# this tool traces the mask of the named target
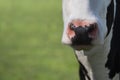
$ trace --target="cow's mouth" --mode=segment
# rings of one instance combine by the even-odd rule
[[[94,47],[93,46],[92,44],[90,45],[71,45],[71,47],[75,50],[89,50]]]

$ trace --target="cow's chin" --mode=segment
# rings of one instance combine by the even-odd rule
[[[71,45],[71,47],[75,50],[83,50],[87,51],[92,49],[93,47],[93,45]]]

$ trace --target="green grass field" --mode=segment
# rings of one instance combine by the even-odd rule
[[[0,0],[0,80],[78,80],[78,65],[74,55],[72,49],[67,46],[65,46],[61,43],[61,39],[63,26],[62,17],[61,0]]]

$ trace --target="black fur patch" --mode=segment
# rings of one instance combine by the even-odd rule
[[[88,71],[87,70],[81,62],[79,62],[80,66],[79,71],[80,80],[86,80],[87,77],[87,80],[91,80],[88,74]]]
[[[114,21],[114,4],[113,0],[112,0],[110,4],[107,9],[107,18],[106,16],[107,22],[107,27],[108,31],[106,37],[110,32],[111,28]]]
[[[118,73],[120,73],[120,0],[116,0],[116,15],[115,13],[116,17],[115,15],[115,20],[113,28],[113,36],[111,42],[111,47],[108,57],[108,59],[105,66],[110,70],[109,75],[109,76],[111,79]]]

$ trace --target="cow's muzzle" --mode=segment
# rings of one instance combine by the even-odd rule
[[[97,23],[91,23],[84,21],[86,22],[82,21],[83,22],[78,21],[74,21],[70,23],[68,27],[68,33],[67,31],[68,35],[69,39],[70,38],[72,42],[71,46],[75,47],[76,46],[85,46],[92,45],[92,42],[96,39],[97,31]]]

